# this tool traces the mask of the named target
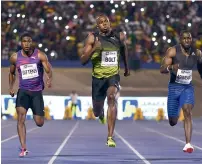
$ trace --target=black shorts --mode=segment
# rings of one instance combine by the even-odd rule
[[[16,106],[17,107],[22,107],[26,109],[27,111],[30,107],[32,109],[33,115],[44,116],[44,102],[43,98],[42,91],[29,91],[21,89],[19,89],[17,93]]]
[[[119,74],[117,74],[108,78],[100,78],[92,77],[92,99],[96,101],[104,101],[106,97],[107,93],[107,89],[111,86],[115,86],[119,91],[119,86],[120,78]]]

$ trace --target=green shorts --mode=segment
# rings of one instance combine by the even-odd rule
[[[120,88],[120,84],[119,86],[120,79],[120,75],[118,74],[115,75],[108,78],[97,78],[93,76],[92,79],[92,99],[96,101],[104,101],[107,95],[107,90],[110,86],[114,86],[117,87],[118,91]]]

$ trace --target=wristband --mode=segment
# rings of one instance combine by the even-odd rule
[[[169,73],[172,69],[173,71],[173,65],[169,65],[167,66],[167,70]],[[169,66],[171,66],[171,69],[169,69]]]

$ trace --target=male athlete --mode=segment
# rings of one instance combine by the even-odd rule
[[[21,36],[21,45],[23,49],[11,55],[10,60],[9,86],[10,94],[13,98],[14,94],[14,90],[13,88],[15,81],[16,74],[15,73],[17,67],[19,78],[19,88],[17,94],[16,105],[16,109],[18,117],[17,122],[17,129],[21,146],[21,151],[19,155],[21,157],[25,157],[28,153],[26,145],[26,130],[25,121],[27,112],[30,107],[33,113],[33,116],[37,126],[42,127],[44,123],[44,103],[42,93],[43,88],[44,90],[44,85],[43,76],[44,68],[47,75],[47,87],[51,87],[52,72],[51,67],[45,54],[32,46],[32,36],[28,33],[26,33]]]
[[[119,90],[119,85],[120,77],[119,73],[120,67],[120,55],[122,55],[124,60],[125,70],[124,76],[130,76],[128,64],[128,53],[125,40],[126,40],[125,34],[121,32],[117,32],[111,29],[111,25],[108,17],[104,15],[100,15],[96,20],[97,26],[99,32],[89,34],[87,38],[83,52],[80,58],[83,65],[85,65],[91,59],[93,67],[92,78],[92,91],[93,109],[95,117],[99,117],[100,121],[105,124],[104,112],[104,108],[103,110],[104,102],[107,95],[108,110],[107,112],[108,132],[107,145],[110,147],[115,147],[116,144],[113,138],[113,134],[116,120],[117,116],[116,95]]]
[[[182,31],[180,34],[180,44],[176,45],[173,47],[168,48],[167,52],[160,69],[160,73],[170,73],[170,79],[168,87],[168,112],[169,122],[172,127],[177,124],[180,109],[182,108],[185,117],[184,124],[185,136],[186,140],[186,144],[183,149],[184,152],[192,153],[194,149],[192,145],[190,144],[191,140],[192,132],[192,109],[194,106],[194,88],[192,82],[192,71],[196,63],[198,67],[198,71],[202,79],[202,54],[200,50],[193,48],[192,43],[192,37],[190,32],[186,31]]]

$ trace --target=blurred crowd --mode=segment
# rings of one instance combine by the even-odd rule
[[[63,1],[47,1],[34,1],[2,2],[1,20],[2,25],[1,38],[1,55],[2,59],[8,59],[10,54],[20,49],[20,35],[25,31],[29,31],[33,37],[35,46],[44,51],[51,60],[78,60],[79,53],[81,53],[84,41],[89,32],[96,30],[96,24],[95,19],[97,15],[104,12],[110,19],[112,23],[112,27],[119,29],[125,32],[127,36],[127,41],[130,57],[145,62],[155,62],[159,63],[165,52],[168,47],[175,45],[178,41],[180,31],[186,29],[192,32],[195,47],[202,49],[202,3],[193,0],[191,1],[178,2],[160,1],[155,2],[151,1],[148,2],[144,1],[140,2],[128,0],[126,1],[104,1],[100,2],[96,1],[77,1],[73,2]]]

